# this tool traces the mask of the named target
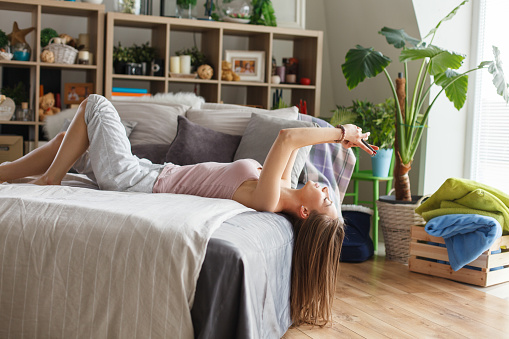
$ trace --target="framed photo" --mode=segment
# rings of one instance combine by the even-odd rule
[[[238,74],[242,81],[250,81],[265,82],[265,51],[259,51],[225,50],[225,59],[231,63],[233,71]]]
[[[91,94],[92,94],[94,89],[93,83],[66,83],[64,87],[64,103],[69,105],[74,104],[78,104],[80,103]]]
[[[277,27],[283,27],[305,29],[306,5],[306,0],[280,0],[276,1],[272,1],[272,2],[277,19]]]

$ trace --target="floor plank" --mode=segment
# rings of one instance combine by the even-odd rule
[[[410,272],[407,265],[385,260],[385,256],[376,256],[366,262],[353,264],[342,263],[333,306],[333,322],[322,328],[305,325],[289,329],[283,338],[288,339],[362,338],[422,338],[459,338],[504,337],[509,331],[509,301],[487,293],[483,289],[441,278]],[[499,284],[496,289],[491,288],[489,293],[498,292],[504,297],[509,294],[509,283]]]

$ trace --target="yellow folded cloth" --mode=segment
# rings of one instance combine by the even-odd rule
[[[503,234],[509,234],[509,195],[499,190],[472,180],[456,178],[448,178],[436,192],[414,211],[419,214],[427,221],[435,217],[450,214],[478,214],[495,218],[502,226]]]

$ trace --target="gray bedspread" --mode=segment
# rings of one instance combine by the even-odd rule
[[[291,262],[293,246],[293,233],[291,223],[282,215],[271,213],[245,212],[226,221],[213,234],[209,242],[204,263],[198,280],[194,304],[191,312],[196,338],[281,338],[291,324],[289,299],[290,291]]]

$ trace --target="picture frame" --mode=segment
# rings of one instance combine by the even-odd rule
[[[232,50],[225,50],[225,60],[231,63],[233,71],[239,76],[242,81],[265,82],[265,51],[254,51]]]
[[[272,1],[273,6],[277,19],[277,26],[280,27],[290,28],[305,29],[306,7],[306,0],[285,0],[281,1]]]
[[[68,105],[77,104],[81,103],[89,95],[94,93],[94,88],[93,83],[65,83],[64,88],[63,102]]]

